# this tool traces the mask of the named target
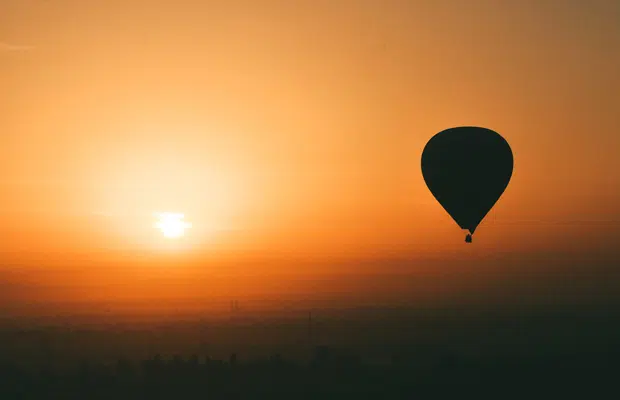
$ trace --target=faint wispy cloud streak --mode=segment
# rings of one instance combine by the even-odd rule
[[[17,45],[4,42],[0,42],[0,51],[12,52],[15,51],[25,51],[34,49],[34,46],[24,45]]]

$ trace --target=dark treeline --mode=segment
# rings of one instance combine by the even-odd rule
[[[558,398],[581,394],[588,398],[601,398],[596,393],[614,393],[616,384],[618,357],[614,353],[527,357],[471,357],[437,351],[415,357],[407,351],[394,354],[389,362],[380,364],[362,363],[360,356],[319,345],[309,363],[292,362],[277,354],[265,359],[242,360],[233,354],[226,360],[218,360],[196,355],[185,357],[162,357],[158,355],[139,361],[121,359],[114,363],[83,362],[70,368],[55,368],[48,364],[29,368],[6,362],[2,363],[0,371],[0,399],[202,399],[353,398],[389,399],[394,398],[453,398],[467,395],[489,398]]]

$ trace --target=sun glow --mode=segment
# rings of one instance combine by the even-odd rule
[[[158,222],[154,226],[159,229],[166,238],[172,239],[181,237],[185,235],[185,230],[191,227],[191,223],[183,222],[184,214],[174,213],[170,213],[167,212],[163,213],[157,213]]]

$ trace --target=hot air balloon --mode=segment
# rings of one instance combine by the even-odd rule
[[[490,129],[466,126],[447,129],[438,133],[429,140],[422,153],[421,166],[423,177],[430,191],[436,199],[461,228],[469,231],[465,242],[471,243],[473,234],[480,223],[502,195],[511,179],[513,168],[513,156],[510,146],[502,136]]]

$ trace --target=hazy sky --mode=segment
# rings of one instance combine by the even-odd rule
[[[0,190],[1,200],[0,251],[6,264],[75,263],[79,252],[91,261],[122,260],[132,254],[153,254],[169,245],[153,228],[153,211],[182,211],[193,224],[177,257],[241,257],[250,253],[292,259],[311,256],[328,260],[443,257],[450,259],[511,255],[512,263],[540,253],[566,262],[577,254],[616,257],[620,233],[620,2],[612,0],[426,1],[367,0],[263,1],[0,0]],[[474,246],[463,245],[463,234],[427,190],[420,171],[420,153],[431,135],[459,124],[485,126],[502,134],[512,146],[516,163],[513,178],[505,194],[478,229]]]

